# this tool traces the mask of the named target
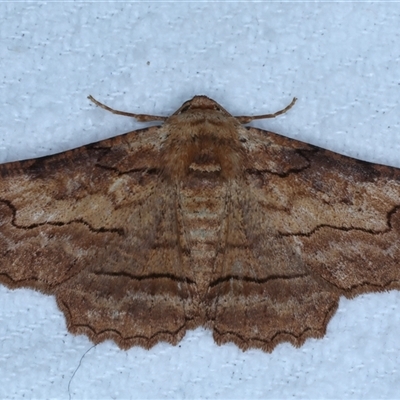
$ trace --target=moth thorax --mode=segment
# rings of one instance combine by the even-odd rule
[[[234,178],[240,174],[243,163],[243,151],[239,142],[237,143],[218,140],[211,140],[208,138],[201,138],[204,140],[190,141],[183,141],[171,151],[165,150],[164,155],[164,170],[166,174],[175,179],[181,179],[189,174],[203,174],[205,179],[207,179],[207,174],[211,174],[215,177],[216,174],[223,178],[229,179]]]

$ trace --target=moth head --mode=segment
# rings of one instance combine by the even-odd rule
[[[228,116],[232,115],[228,112],[220,105],[215,101],[203,95],[194,96],[191,100],[186,101],[173,115],[181,115],[185,113],[196,111],[215,111],[219,112],[223,115]]]

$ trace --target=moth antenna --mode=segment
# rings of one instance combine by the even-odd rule
[[[144,114],[140,114],[130,113],[113,109],[106,105],[100,102],[93,98],[93,96],[89,95],[88,98],[90,100],[98,106],[114,114],[135,118],[137,121],[142,122],[147,122],[159,120],[164,121],[168,118],[167,117],[161,116],[150,115]]]
[[[297,100],[297,99],[298,98],[294,97],[291,103],[283,109],[276,112],[272,114],[268,114],[253,116],[243,116],[235,117],[241,124],[245,124],[258,119],[275,118],[275,117],[285,113],[290,109],[293,107]]]

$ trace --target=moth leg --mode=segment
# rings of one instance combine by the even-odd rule
[[[168,118],[167,117],[161,116],[150,115],[144,114],[140,114],[130,113],[113,109],[106,105],[102,103],[101,103],[95,99],[90,95],[88,97],[89,101],[90,100],[98,106],[114,114],[131,117],[135,118],[137,121],[142,122],[147,122],[159,120],[164,121]]]

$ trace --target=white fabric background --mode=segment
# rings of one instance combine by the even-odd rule
[[[93,106],[85,97],[90,94],[113,107],[133,112],[168,115],[193,95],[204,94],[216,100],[235,115],[272,112],[287,105],[294,95],[300,99],[289,113],[274,120],[259,121],[253,125],[365,160],[400,167],[400,23],[400,3],[193,3],[181,2],[103,3],[59,3],[0,3],[1,24],[0,59],[0,162],[36,157],[59,152],[144,126],[130,119],[113,115]],[[400,292],[364,295],[352,300],[342,299],[338,311],[329,324],[326,337],[321,340],[308,340],[299,350],[288,344],[279,345],[271,355],[255,349],[243,353],[234,345],[215,346],[210,332],[202,329],[190,332],[177,347],[160,344],[148,351],[140,348],[122,351],[111,341],[93,347],[85,336],[73,336],[66,331],[64,318],[52,298],[30,290],[9,290],[0,285],[0,398],[134,398],[343,398],[400,398]]]

